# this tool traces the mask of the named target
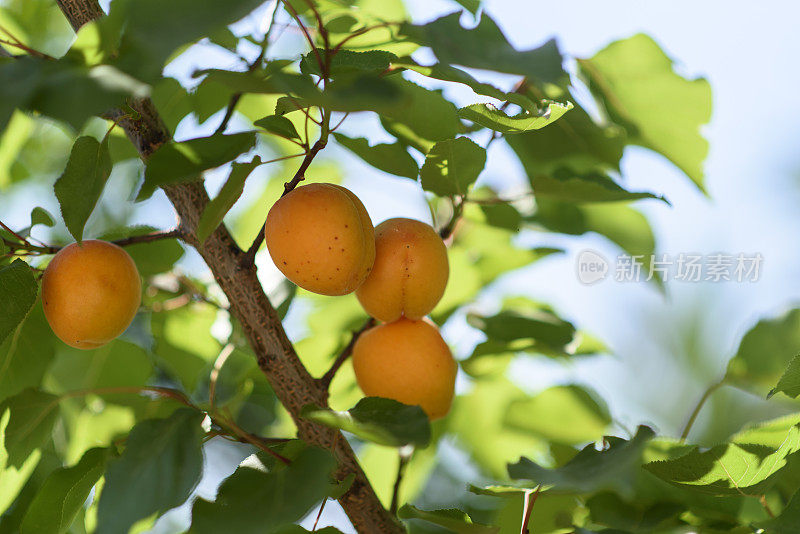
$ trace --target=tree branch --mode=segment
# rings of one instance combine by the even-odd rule
[[[396,516],[399,506],[399,497],[400,489],[407,465],[410,460],[414,449],[409,447],[410,450],[404,450],[405,446],[399,450],[399,459],[398,468],[393,488],[392,498],[390,508],[390,513]]]
[[[359,330],[353,332],[350,341],[334,361],[330,369],[321,377],[317,380],[318,384],[326,390],[328,389],[336,373],[343,364],[352,354],[355,345],[360,336],[367,330],[373,327],[376,323],[375,319],[369,318]]]
[[[299,438],[310,444],[331,450],[339,465],[334,475],[340,481],[351,475],[353,481],[348,490],[338,499],[358,533],[402,534],[405,530],[381,504],[349,444],[339,431],[312,422],[301,417],[300,412],[308,403],[326,409],[326,393],[316,382],[299,359],[261,285],[254,266],[245,267],[244,255],[223,223],[218,227],[201,247],[195,233],[200,218],[209,201],[208,194],[201,183],[183,183],[163,188],[181,220],[181,227],[187,230],[184,241],[196,248],[209,267],[217,283],[231,304],[231,314],[241,325],[259,365],[280,401],[291,415],[297,428]],[[169,133],[149,99],[133,101],[131,105],[139,114],[138,118],[121,120],[121,124],[144,160],[170,138]],[[74,28],[103,14],[96,0],[58,0]],[[71,16],[73,7],[78,11],[76,18]],[[93,4],[89,11],[80,7]]]
[[[157,232],[132,236],[111,241],[110,242],[119,246],[123,247],[135,244],[152,242],[165,239],[183,239],[184,233],[182,229],[178,228],[169,231]],[[16,242],[5,238],[1,238],[4,244],[13,250],[18,251],[22,250],[42,254],[55,254],[65,247],[63,246],[39,246],[30,244],[26,239],[24,243]],[[4,224],[0,223],[5,228],[7,228]]]

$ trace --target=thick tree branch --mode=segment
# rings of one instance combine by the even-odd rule
[[[337,431],[301,418],[299,413],[308,404],[327,408],[326,393],[316,382],[299,359],[261,285],[254,266],[245,266],[244,255],[224,225],[220,225],[201,247],[195,235],[198,222],[209,200],[202,183],[187,183],[164,187],[165,191],[180,217],[181,227],[187,231],[184,241],[196,248],[208,265],[216,281],[229,300],[233,317],[240,323],[256,356],[259,365],[282,404],[291,415],[298,429],[298,436],[308,443],[331,450],[339,463],[335,476],[340,480],[352,475],[353,481],[349,490],[338,499],[356,530],[361,533],[401,534],[405,530],[381,504],[346,439]],[[120,123],[144,159],[170,138],[169,133],[149,100],[139,100],[130,105],[140,114],[137,118],[123,119]],[[59,0],[59,4],[76,29],[86,22],[103,14],[96,0]]]

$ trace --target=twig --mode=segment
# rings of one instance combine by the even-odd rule
[[[224,420],[224,425],[219,424],[218,418],[212,416],[212,420],[217,423],[220,427],[224,428],[226,426],[232,430],[234,434],[254,446],[271,455],[288,466],[291,462],[289,459],[278,453],[270,448],[256,436],[249,433],[240,428],[230,417],[225,419]]]
[[[352,354],[354,346],[361,335],[367,330],[373,327],[376,323],[375,319],[369,318],[358,330],[353,332],[350,341],[334,361],[330,369],[321,377],[317,381],[320,386],[327,391],[335,375],[339,369]]]
[[[453,214],[450,220],[439,232],[440,237],[444,240],[447,240],[453,233],[463,213],[464,197],[462,194],[457,202],[455,197],[452,199],[453,203]]]
[[[767,495],[763,494],[759,496],[759,502],[762,506],[770,518],[775,518],[775,515],[768,503],[766,499],[766,496]]]
[[[315,532],[326,504],[328,499],[327,495],[322,502],[319,509],[318,513],[316,517],[312,528],[312,532]]]
[[[0,30],[8,36],[11,41],[0,39],[0,43],[1,43],[18,48],[28,53],[29,55],[43,59],[51,60],[55,60],[54,57],[31,48],[24,44],[7,29],[0,25]]]
[[[30,244],[27,239],[26,239],[17,233],[1,221],[0,222],[0,226],[8,232],[12,234],[12,235],[23,243],[27,245],[31,245]]]
[[[213,409],[215,401],[216,386],[220,372],[225,363],[234,350],[234,346],[232,343],[228,343],[222,350],[216,359],[213,365],[209,380],[209,405],[211,409]]]
[[[528,534],[528,527],[533,508],[541,489],[541,485],[538,485],[535,491],[526,491],[522,525],[521,526],[520,534]]]
[[[185,233],[180,227],[172,230],[164,232],[155,232],[127,237],[111,241],[112,243],[122,247],[135,244],[151,242],[166,239],[184,239]],[[55,254],[65,247],[63,246],[49,246],[51,245],[39,246],[33,245],[13,232],[0,222],[0,226],[2,226],[24,242],[20,243],[3,238],[1,239],[5,245],[17,251],[22,251],[35,252],[41,254]]]
[[[399,460],[397,473],[394,485],[390,509],[390,514],[397,515],[399,504],[399,492],[403,477],[408,463],[413,453],[413,448],[409,446],[399,449]]]
[[[365,28],[363,28],[351,34],[347,37],[338,43],[333,49],[331,53],[331,57],[337,54],[341,50],[345,43],[370,31],[386,27],[390,27],[396,25],[398,26],[404,23],[400,22],[385,22],[380,24],[379,24]]]
[[[295,20],[302,31],[311,48],[311,49],[315,56],[321,71],[325,75],[328,71],[327,66],[327,62],[324,61],[307,29],[300,18],[297,12],[290,4],[287,0],[282,0],[287,10]]]
[[[704,405],[714,392],[726,383],[724,378],[708,387],[698,402],[690,416],[684,428],[679,441],[686,441],[691,429]]]

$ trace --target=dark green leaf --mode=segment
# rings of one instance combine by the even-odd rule
[[[54,350],[53,343],[55,338],[44,316],[41,304],[37,303],[32,309],[20,327],[0,345],[0,402],[8,397],[16,394],[27,388],[38,387],[41,383],[43,377],[54,356]]]
[[[75,239],[80,242],[83,236],[83,232],[86,222],[94,209],[101,195],[112,170],[112,164],[107,143],[105,139],[101,144],[94,137],[82,136],[77,139],[72,148],[66,168],[53,187],[60,206],[62,215],[68,229]]]
[[[236,52],[236,50],[239,40],[233,33],[231,30],[226,27],[217,30],[209,35],[209,41],[223,48],[232,52]]]
[[[629,441],[615,437],[606,437],[607,448],[598,452],[593,443],[581,450],[575,457],[563,466],[555,469],[547,469],[524,457],[515,464],[509,464],[508,471],[511,478],[531,480],[535,483],[553,487],[553,491],[586,493],[602,490],[615,490],[624,495],[632,495],[632,484],[640,464],[642,452],[647,443],[656,434],[647,426],[639,426],[635,436]]]
[[[272,116],[267,116],[254,122],[254,125],[279,136],[290,139],[301,139],[293,123],[288,119],[280,115],[270,115]]]
[[[471,325],[483,331],[490,341],[509,343],[518,340],[531,340],[537,345],[539,350],[549,354],[569,355],[570,351],[567,346],[573,342],[576,332],[575,327],[570,323],[558,317],[547,308],[536,304],[526,306],[518,310],[513,309],[504,310],[493,316],[481,316],[474,314],[468,315],[468,320]]]
[[[16,258],[10,265],[0,268],[0,344],[23,321],[35,302],[38,292],[38,285],[31,269],[24,261]]]
[[[661,153],[691,178],[699,188],[703,188],[703,162],[708,152],[708,142],[700,135],[700,127],[709,121],[711,116],[711,90],[708,81],[702,78],[689,80],[675,73],[672,61],[653,39],[642,33],[629,38],[612,43],[588,60],[578,60],[581,71],[588,79],[593,92],[600,95],[613,120],[627,129],[632,142]]]
[[[771,390],[766,398],[770,398],[778,392],[782,392],[792,398],[796,398],[800,393],[800,355],[796,355],[791,361],[775,387]]]
[[[147,198],[160,186],[199,179],[199,175],[202,171],[221,166],[253,148],[255,141],[255,135],[252,131],[228,135],[214,135],[210,137],[194,139],[179,143],[174,142],[166,144],[159,149],[149,158],[145,172],[145,181],[139,194],[138,199]]]
[[[486,160],[486,151],[467,137],[460,137],[455,139],[450,139],[436,143],[427,154],[425,162],[420,171],[421,180],[423,189],[440,196],[446,196],[465,195],[471,185],[475,182],[485,166]]]
[[[193,111],[192,100],[190,96],[180,83],[173,78],[164,78],[152,87],[151,99],[155,105],[159,115],[164,121],[170,132],[174,132],[181,120]]]
[[[693,447],[688,453],[676,458],[648,463],[643,467],[660,478],[678,486],[716,495],[761,495],[770,484],[772,476],[786,465],[788,456],[800,450],[800,416],[795,414],[750,427],[735,435],[729,442],[701,452],[697,447]]]
[[[161,239],[156,241],[139,243],[126,246],[125,249],[135,262],[140,275],[145,278],[171,270],[173,266],[183,255],[184,251],[178,239]],[[101,238],[107,240],[111,240],[148,234],[158,230],[154,227],[146,226],[139,226],[130,228],[125,228],[104,234]]]
[[[330,476],[337,463],[329,452],[315,448],[306,448],[287,466],[277,466],[268,472],[244,466],[239,467],[220,487],[215,502],[199,499],[193,504],[191,534],[216,534],[220,532],[235,532],[243,534],[274,534],[296,530],[290,524],[299,520],[318,502],[327,496],[330,488]]]
[[[469,11],[474,15],[477,13],[481,6],[481,0],[454,0],[461,5]]]
[[[462,28],[459,21],[461,13],[455,12],[423,25],[404,24],[399,32],[420,45],[430,47],[441,62],[511,74],[518,74],[536,80],[554,83],[562,81],[566,76],[562,68],[562,58],[555,40],[549,41],[539,48],[521,52],[514,49],[509,43],[496,23],[488,16],[484,14],[476,27],[469,29]]]
[[[284,97],[279,97],[276,103],[275,114],[278,115],[282,115],[308,108],[313,106],[313,103],[305,99],[294,97],[282,96]]]
[[[35,207],[31,212],[31,220],[30,227],[32,228],[38,225],[43,225],[48,227],[52,227],[56,224],[52,216],[48,211],[43,208],[39,207]]]
[[[800,351],[800,308],[796,308],[777,318],[761,320],[743,336],[737,352],[728,365],[726,379],[740,385],[756,389],[764,393],[776,384],[787,366]]]
[[[5,446],[8,456],[7,465],[15,467],[21,467],[34,450],[41,448],[50,439],[52,430],[58,418],[58,397],[35,389],[27,389],[16,395],[8,398],[0,405],[0,417],[9,409],[10,418],[5,431]]]
[[[339,133],[334,134],[338,143],[347,148],[369,164],[378,169],[391,174],[416,179],[419,172],[418,164],[401,143],[387,144],[378,144],[370,146],[368,141],[363,138],[351,138]]]
[[[95,448],[86,452],[78,464],[71,467],[60,468],[49,475],[29,506],[21,526],[21,534],[63,534],[67,532],[78,513],[82,508],[90,492],[99,478],[103,475],[109,455],[109,449]]]
[[[543,128],[559,119],[574,106],[570,103],[565,104],[549,101],[544,101],[544,108],[533,112],[525,110],[518,114],[510,116],[500,109],[490,104],[475,104],[459,109],[459,116],[464,119],[469,120],[487,128],[506,134],[514,134]]]
[[[796,534],[800,533],[800,490],[794,494],[789,502],[777,517],[756,523],[756,527],[769,534]]]
[[[668,202],[663,198],[647,192],[632,192],[628,191],[616,183],[607,175],[595,172],[583,174],[574,173],[566,168],[555,170],[552,174],[543,174],[533,177],[533,188],[537,197],[547,197],[562,201],[575,203],[590,202],[607,202],[635,200],[645,198],[655,198]]]
[[[333,77],[361,72],[379,74],[387,69],[396,56],[389,52],[376,50],[360,52],[344,49],[340,49],[331,59],[329,75]],[[317,59],[317,55],[313,52],[309,52],[300,60],[300,70],[305,74],[311,74],[321,77],[321,73]],[[317,53],[324,61],[324,50],[317,48]]]
[[[261,4],[261,0],[232,0],[221,3],[214,0],[175,0],[165,3],[159,0],[138,0],[113,2],[109,16],[102,20],[100,27],[113,34],[113,26],[124,20],[124,30],[115,53],[115,66],[149,83],[159,78],[163,67],[172,54],[182,46],[213,34],[228,25],[240,19]],[[180,20],[181,24],[174,24],[175,20]]]
[[[233,163],[228,178],[218,194],[206,207],[201,217],[196,230],[197,238],[202,244],[220,224],[225,216],[242,194],[246,180],[253,170],[261,164],[260,156],[256,156],[250,163]]]
[[[468,514],[458,509],[445,509],[428,511],[420,509],[410,504],[405,504],[398,512],[399,519],[420,519],[440,526],[451,532],[459,534],[498,534],[501,528],[474,523]]]
[[[166,419],[147,420],[137,424],[130,433],[122,456],[109,464],[106,480],[98,506],[97,531],[125,534],[134,523],[153,514],[160,514],[183,503],[187,499],[198,482],[202,473],[203,459],[201,444],[203,413],[190,409],[180,409]]]
[[[441,92],[427,89],[396,76],[391,78],[391,83],[401,94],[398,104],[381,112],[382,117],[391,121],[394,125],[394,130],[401,130],[396,133],[392,132],[395,136],[402,134],[404,129],[409,132],[404,136],[419,137],[429,143],[453,138],[464,129],[458,117],[456,107],[442,96]],[[418,149],[420,143],[411,145]],[[422,148],[421,152],[426,153],[428,149]]]
[[[424,448],[429,444],[431,437],[430,425],[427,417],[419,406],[409,406],[390,399],[374,397],[368,397],[359,401],[355,407],[345,412],[338,412],[320,409],[313,406],[306,407],[302,413],[303,417],[331,427],[348,431],[363,439],[387,446],[399,447],[410,444],[418,448]]]
[[[486,224],[500,228],[510,230],[515,232],[519,231],[522,220],[520,212],[510,204],[505,202],[499,202],[488,204],[481,204],[480,208],[484,215],[486,220]]]

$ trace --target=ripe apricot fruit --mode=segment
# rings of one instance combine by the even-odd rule
[[[68,345],[81,349],[92,349],[106,344],[124,332],[134,318],[141,301],[141,281],[135,263],[127,252],[112,243],[96,240],[87,240],[80,243],[72,243],[58,252],[45,270],[42,283],[42,297],[44,313],[54,333]]]
[[[431,226],[420,221],[404,218],[394,218],[384,221],[375,228],[376,256],[372,271],[356,294],[363,308],[373,317],[385,322],[391,322],[403,316],[410,319],[419,319],[431,312],[443,295],[449,275],[449,267],[446,248],[441,238]]]
[[[352,292],[362,284],[372,267],[375,257],[375,243],[372,223],[361,201],[349,189],[329,183],[316,183],[296,188],[276,202],[269,211],[266,221],[266,244],[274,263],[287,278],[299,286],[315,293],[326,295],[344,295]]]
[[[435,327],[424,321],[415,321],[402,318],[394,322],[380,325],[364,332],[357,340],[353,350],[353,365],[358,384],[366,395],[393,399],[408,405],[420,405],[432,421],[445,416],[449,410],[453,399],[457,365],[447,345]]]

